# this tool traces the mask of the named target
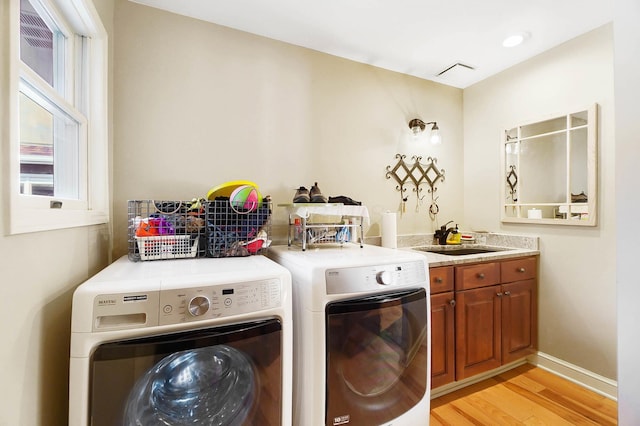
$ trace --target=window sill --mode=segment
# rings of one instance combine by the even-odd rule
[[[108,223],[109,219],[109,214],[105,211],[52,209],[44,211],[41,209],[27,209],[21,208],[18,214],[13,213],[11,217],[9,230],[11,234],[18,234],[34,232],[38,232],[68,228],[88,226]]]

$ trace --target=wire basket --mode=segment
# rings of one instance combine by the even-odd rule
[[[129,259],[133,261],[177,259],[184,258],[204,257],[206,250],[204,205],[200,200],[184,201],[130,200],[128,204],[128,233]]]
[[[196,257],[198,248],[199,239],[192,239],[190,235],[171,235],[167,236],[135,237],[136,239],[140,260],[157,260],[164,259],[187,258]]]
[[[245,256],[264,253],[270,244],[271,224],[270,218],[272,210],[272,204],[267,197],[257,205],[253,205],[246,209],[242,206],[234,206],[228,198],[219,197],[212,201],[205,203],[206,236],[207,243],[206,256],[211,257],[232,257]]]

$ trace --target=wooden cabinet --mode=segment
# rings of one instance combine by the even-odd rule
[[[431,269],[432,337],[432,388],[438,387],[455,380],[460,380],[499,367],[504,364],[520,359],[534,352],[537,344],[537,298],[536,294],[537,256],[522,258]],[[434,280],[445,281],[450,276],[448,287],[441,284],[434,286]],[[453,333],[455,342],[452,348],[449,339]]]
[[[430,269],[431,292],[431,387],[435,388],[454,381],[455,377],[455,351],[454,308],[455,304],[454,291],[454,281],[453,267],[440,267]]]
[[[500,285],[456,292],[456,379],[459,380],[501,366],[501,315],[500,302],[496,295]]]
[[[456,295],[456,380],[460,380],[482,372],[490,370],[533,353],[537,344],[537,302],[536,293],[537,257],[527,257],[518,259],[467,266],[456,267]]]
[[[537,306],[536,283],[534,279],[530,279],[501,285],[503,295],[501,299],[502,309],[502,363],[508,363],[524,357],[534,353],[537,346]]]

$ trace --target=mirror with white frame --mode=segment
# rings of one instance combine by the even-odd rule
[[[597,121],[598,107],[595,105],[563,115],[554,116],[543,120],[519,125],[504,131],[502,155],[502,193],[504,200],[501,217],[503,222],[596,226],[597,200]]]

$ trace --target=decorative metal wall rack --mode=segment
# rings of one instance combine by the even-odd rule
[[[445,178],[445,169],[437,169],[437,159],[432,157],[428,157],[426,163],[422,163],[422,156],[411,156],[411,162],[406,162],[406,155],[400,154],[396,154],[397,161],[395,165],[386,167],[387,171],[385,175],[387,179],[393,178],[397,183],[396,189],[400,192],[401,201],[400,206],[401,214],[406,211],[406,203],[409,196],[404,194],[408,191],[407,185],[413,185],[412,191],[416,193],[417,201],[416,211],[426,195],[421,195],[422,190],[421,185],[425,184],[428,186],[427,191],[431,196],[431,203],[429,209],[429,213],[433,220],[439,211],[436,194],[437,189],[436,185],[439,181],[443,182]]]

